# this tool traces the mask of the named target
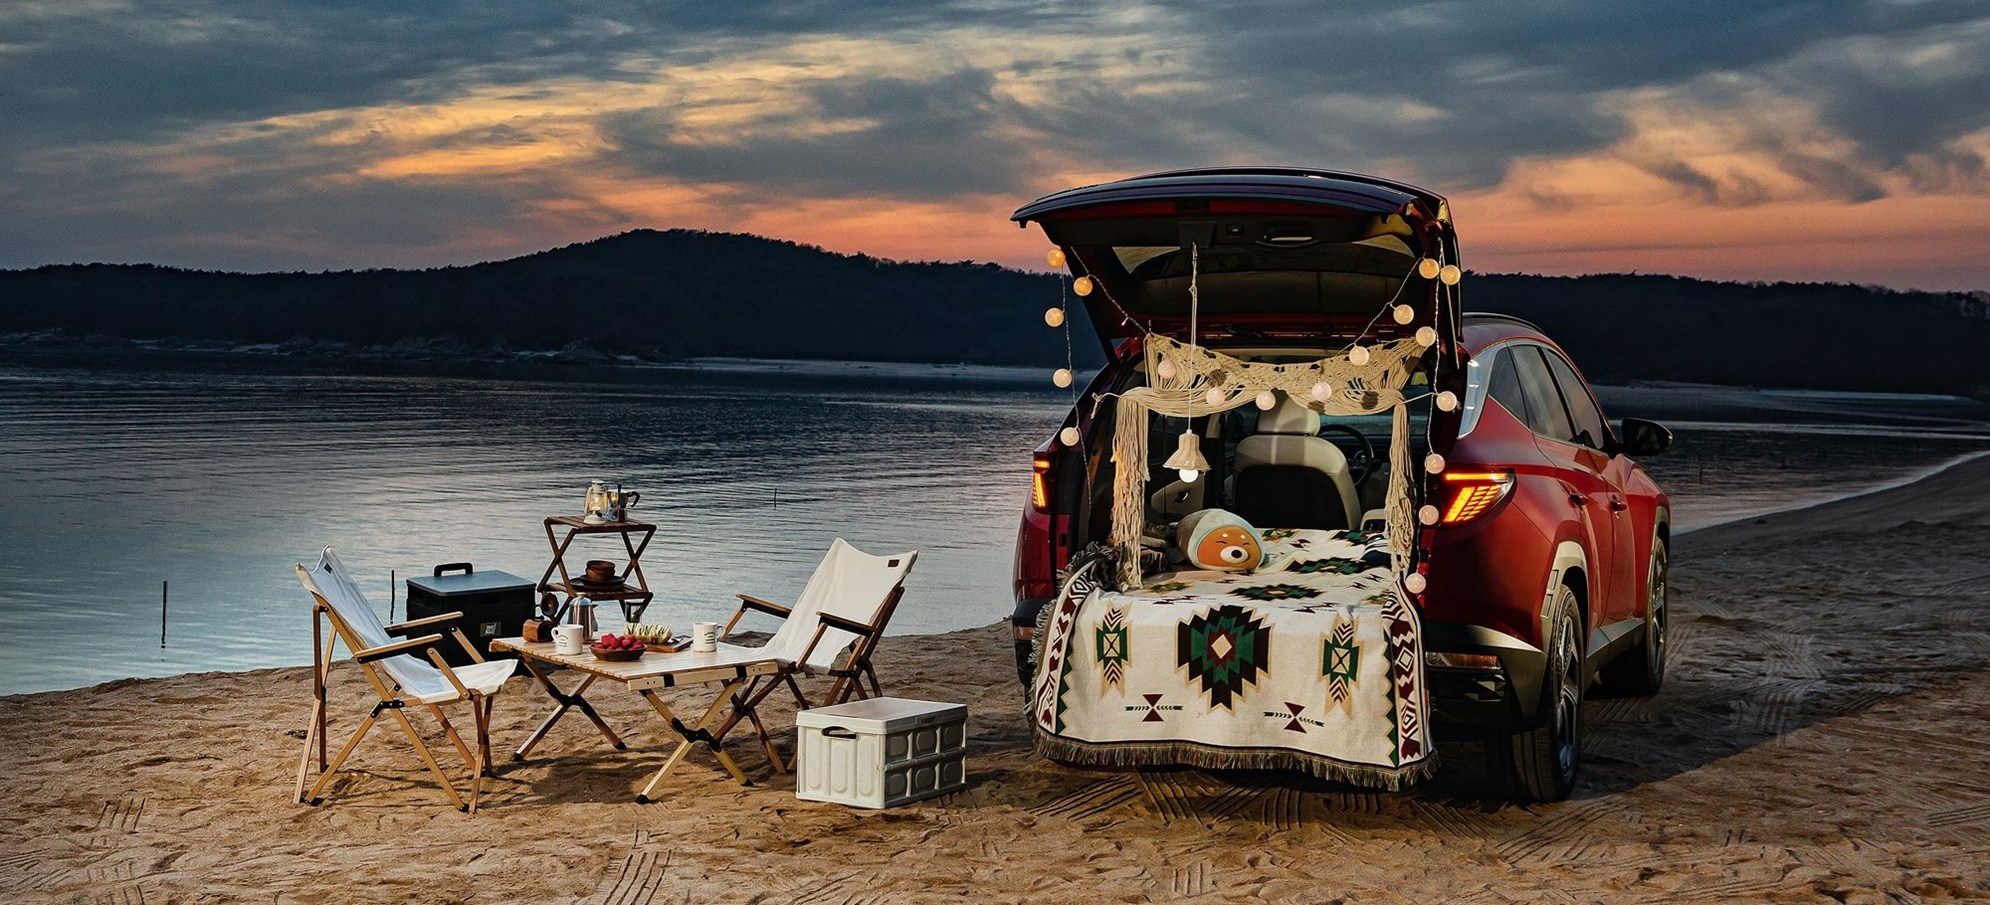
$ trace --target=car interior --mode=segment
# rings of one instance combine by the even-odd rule
[[[1170,449],[1185,427],[1193,427],[1212,470],[1193,481],[1182,481],[1175,472],[1155,464],[1149,476],[1148,527],[1158,536],[1187,514],[1206,508],[1225,508],[1258,527],[1339,529],[1365,527],[1383,518],[1388,482],[1390,427],[1389,415],[1324,416],[1291,399],[1282,398],[1270,412],[1248,405],[1208,418],[1187,419],[1159,416],[1149,419],[1149,449]],[[1420,459],[1426,451],[1427,402],[1411,402],[1412,460]],[[1283,349],[1255,354],[1228,348],[1227,353],[1256,360],[1307,361],[1323,355],[1318,351]],[[1413,398],[1428,378],[1419,370],[1406,390]],[[1109,500],[1099,499],[1091,510],[1095,515],[1110,510]],[[1139,367],[1129,374],[1129,386],[1145,379]],[[1110,441],[1104,441],[1095,454],[1109,456]],[[1110,488],[1109,480],[1094,485]]]

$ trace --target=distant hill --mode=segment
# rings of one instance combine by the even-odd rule
[[[0,272],[0,333],[52,330],[126,338],[261,343],[328,341],[363,347],[431,340],[425,347],[459,351],[561,349],[577,343],[596,352],[666,359],[690,356],[741,356],[929,362],[1063,363],[1063,346],[1041,320],[1041,311],[1059,297],[1053,278],[981,263],[897,263],[749,235],[688,231],[639,230],[504,261],[435,269],[246,274],[197,271],[146,265],[64,265]]]
[[[201,344],[268,344],[319,354],[404,350],[448,354],[565,349],[569,358],[734,356],[1055,366],[1064,360],[1064,346],[1038,315],[1059,296],[1054,278],[982,263],[901,263],[742,234],[640,230],[504,261],[438,269],[246,274],[196,271],[148,265],[60,265],[0,272],[0,343],[162,340]],[[1465,285],[1468,309],[1500,311],[1532,320],[1567,347],[1590,378],[1603,382],[1670,380],[1743,385],[1965,394],[1990,399],[1990,375],[1974,365],[1990,342],[1984,294],[1906,292],[1838,284],[1740,284],[1641,274],[1564,277],[1474,274]],[[1081,362],[1097,361],[1096,342],[1085,332],[1073,339]]]

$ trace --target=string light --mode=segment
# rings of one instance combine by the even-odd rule
[[[1420,523],[1426,526],[1433,526],[1437,524],[1440,514],[1438,508],[1433,505],[1423,505],[1418,512],[1418,519]]]
[[[1053,307],[1045,310],[1043,318],[1046,325],[1052,328],[1056,328],[1061,326],[1065,323],[1066,317],[1064,310],[1059,307]]]
[[[1436,394],[1435,403],[1438,409],[1447,412],[1456,410],[1458,406],[1458,397],[1453,391],[1445,390]]]
[[[1080,431],[1074,426],[1069,426],[1062,429],[1059,434],[1059,440],[1064,446],[1071,447],[1077,446],[1081,438]]]
[[[1047,253],[1046,258],[1048,265],[1052,268],[1063,268],[1067,262],[1067,258],[1065,252],[1060,248],[1053,248]]]
[[[1313,398],[1321,402],[1328,402],[1332,397],[1334,391],[1332,385],[1324,381],[1320,381],[1315,383],[1311,389],[1311,394]]]
[[[1410,573],[1404,580],[1404,588],[1412,593],[1422,594],[1426,589],[1428,582],[1424,575],[1419,573]]]
[[[1456,286],[1462,279],[1462,270],[1456,264],[1446,264],[1439,270],[1439,279],[1445,286]]]
[[[1275,394],[1269,390],[1265,390],[1258,393],[1255,399],[1255,403],[1258,408],[1263,411],[1270,411],[1277,406],[1277,399]]]
[[[1424,464],[1425,470],[1431,474],[1437,474],[1442,473],[1447,464],[1444,458],[1441,454],[1433,452],[1425,457]]]
[[[1440,265],[1435,259],[1426,257],[1419,260],[1416,269],[1417,274],[1426,280],[1438,277],[1440,270]],[[1052,266],[1061,266],[1059,263]]]
[[[1171,380],[1176,376],[1177,372],[1176,366],[1171,359],[1162,358],[1157,367],[1157,372],[1160,378],[1166,380]]]
[[[1219,406],[1225,401],[1226,393],[1221,387],[1211,387],[1205,391],[1204,396],[1206,403],[1211,406]]]
[[[1053,374],[1053,384],[1060,388],[1065,388],[1070,387],[1073,383],[1073,374],[1071,370],[1067,368],[1059,368]]]
[[[1363,366],[1369,363],[1371,355],[1368,349],[1358,344],[1351,347],[1348,353],[1348,358],[1349,362],[1357,366]]]
[[[1437,333],[1434,327],[1429,326],[1419,327],[1415,334],[1415,339],[1420,346],[1427,347],[1435,345],[1437,340]]]
[[[1392,317],[1397,324],[1402,325],[1407,325],[1415,318],[1415,314],[1411,306],[1398,304],[1392,307]]]
[[[1072,291],[1077,295],[1081,297],[1089,296],[1092,292],[1094,288],[1094,282],[1092,278],[1088,276],[1081,276],[1072,281]]]

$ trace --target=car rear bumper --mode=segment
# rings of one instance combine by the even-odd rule
[[[1514,732],[1537,726],[1546,658],[1539,648],[1499,631],[1468,623],[1428,621],[1423,623],[1426,675],[1436,724],[1451,737],[1474,737],[1489,732]],[[1478,661],[1469,666],[1447,665],[1445,654],[1467,655],[1461,659]]]

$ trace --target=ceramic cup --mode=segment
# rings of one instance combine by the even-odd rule
[[[555,652],[564,655],[577,655],[583,652],[585,645],[585,626],[572,624],[563,624],[553,628]]]
[[[718,624],[714,622],[698,622],[693,624],[692,637],[692,651],[709,652],[716,650]]]

